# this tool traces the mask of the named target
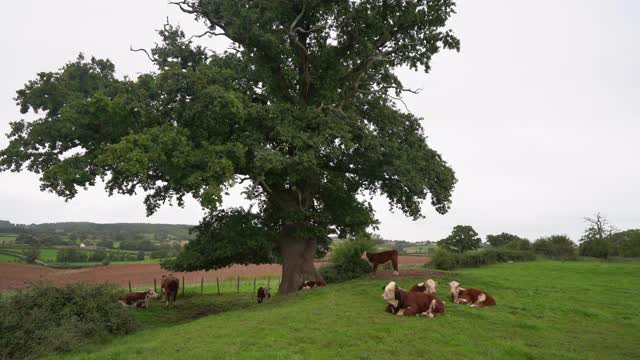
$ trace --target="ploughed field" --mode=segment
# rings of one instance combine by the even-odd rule
[[[390,280],[382,278],[365,278],[296,293],[289,296],[276,296],[260,306],[248,294],[242,295],[241,302],[229,295],[192,296],[210,307],[206,317],[184,316],[192,304],[187,297],[174,308],[165,309],[155,300],[149,309],[135,309],[135,315],[143,321],[145,330],[131,335],[116,338],[67,354],[57,354],[53,358],[90,359],[117,359],[134,357],[138,359],[391,359],[640,359],[640,302],[634,300],[640,298],[640,262],[623,263],[537,261],[525,263],[498,264],[482,268],[460,270],[456,273],[435,273],[430,275],[439,282],[438,293],[446,303],[447,315],[433,319],[422,317],[398,317],[384,312],[385,304],[381,299],[382,287]],[[496,297],[497,307],[479,309],[450,303],[446,283],[455,279],[465,287],[482,288]],[[425,278],[397,278],[402,287],[407,288]],[[231,303],[236,304],[236,309],[229,309]]]
[[[100,266],[75,269],[54,269],[36,265],[0,262],[0,291],[18,289],[28,287],[30,282],[42,280],[58,285],[62,285],[80,282],[93,283],[101,283],[108,282],[127,287],[130,280],[133,287],[138,287],[152,286],[155,277],[159,282],[160,276],[167,271],[162,269],[159,264],[137,264]],[[200,283],[204,277],[205,284],[215,282],[217,277],[221,280],[238,277],[247,278],[262,276],[281,276],[281,266],[276,264],[267,264],[265,265],[238,265],[214,271],[204,271],[184,273],[175,273],[181,280],[183,276],[188,284]],[[399,261],[402,267],[424,264],[428,258],[416,256],[400,256]],[[323,264],[317,262],[317,267]]]

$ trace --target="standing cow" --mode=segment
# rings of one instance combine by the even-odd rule
[[[269,299],[271,298],[270,292],[270,288],[264,287],[266,288],[260,287],[259,286],[257,293],[257,301],[258,303],[262,303],[266,297],[266,299]]]
[[[393,266],[394,271],[393,274],[395,275],[399,275],[398,266],[398,250],[389,250],[385,251],[376,253],[369,253],[365,251],[362,255],[362,258],[368,261],[372,265],[373,269],[373,274],[375,274],[377,270],[377,266],[391,261]]]
[[[161,291],[167,308],[171,302],[175,308],[176,297],[179,289],[179,280],[171,274],[162,274]]]

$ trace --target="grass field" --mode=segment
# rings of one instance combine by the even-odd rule
[[[17,236],[16,234],[0,234],[0,245],[9,245],[14,243]]]
[[[130,357],[154,359],[228,358],[251,359],[376,359],[383,358],[406,359],[625,359],[640,358],[640,303],[636,300],[640,294],[640,263],[562,262],[541,261],[526,263],[500,264],[488,267],[460,271],[458,275],[440,279],[439,293],[445,298],[447,280],[455,278],[467,287],[481,287],[491,292],[497,299],[498,307],[478,309],[452,304],[446,298],[447,316],[434,319],[397,317],[383,312],[385,305],[380,298],[381,288],[387,281],[363,279],[296,294],[288,297],[277,297],[265,305],[251,305],[252,295],[196,296],[188,297],[174,309],[163,309],[156,303],[149,309],[135,312],[147,325],[144,331],[78,352],[53,358],[112,359]],[[244,309],[188,321],[198,314],[206,314],[215,306]],[[402,279],[400,283],[404,288],[416,283],[416,279]]]
[[[0,262],[15,262],[20,259],[17,259],[19,258],[10,255],[0,253]]]
[[[48,248],[40,249],[39,260],[56,265],[66,265],[79,267],[101,265],[101,262],[85,262],[63,263],[62,264],[56,263],[56,260],[59,249]],[[159,263],[161,259],[151,259],[148,254],[143,261],[112,261],[111,264],[142,264]],[[27,249],[23,247],[17,247],[5,247],[2,249],[18,253],[23,253],[27,251]],[[0,256],[0,262],[13,261],[14,258],[9,255]],[[137,254],[137,251],[116,250],[119,252]],[[81,250],[92,253],[94,250]]]

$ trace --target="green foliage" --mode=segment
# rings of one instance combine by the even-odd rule
[[[512,242],[522,240],[519,236],[503,232],[503,233],[496,235],[487,235],[487,241],[491,246],[496,247],[504,246]]]
[[[37,283],[31,290],[20,291],[13,296],[0,302],[0,357],[9,359],[32,358],[63,351],[69,351],[96,340],[100,340],[112,335],[120,335],[130,333],[137,327],[137,323],[126,308],[114,301],[118,289],[111,285],[103,285],[91,286],[79,284],[58,288]]]
[[[477,250],[469,251],[462,253],[452,252],[439,246],[433,253],[427,266],[437,269],[446,270],[451,270],[461,268],[477,267],[503,262],[532,261],[536,259],[535,253],[531,251],[521,250],[512,250],[504,248],[488,248]]]
[[[29,263],[35,263],[38,259],[40,255],[40,249],[34,246],[30,246],[29,248],[24,251],[23,250],[23,255],[25,255],[25,260]]]
[[[451,251],[455,251],[461,253],[468,250],[474,250],[479,248],[482,240],[478,237],[478,233],[469,225],[456,225],[451,234],[446,238],[439,241],[438,245],[443,247]]]
[[[516,250],[530,251],[532,248],[531,242],[527,239],[521,238],[512,241],[503,246],[505,249]]]
[[[612,256],[631,257],[635,258],[640,257],[640,229],[633,229],[614,233],[610,238],[612,246]]]
[[[537,240],[533,243],[532,248],[536,253],[541,254],[551,259],[568,260],[576,260],[576,247],[574,242],[569,239],[566,235],[551,235],[553,236],[543,237]]]
[[[146,192],[145,204],[149,215],[174,199],[180,206],[189,194],[214,216],[228,187],[247,182],[246,198],[254,203],[249,223],[237,222],[237,215],[219,218],[241,228],[236,233],[248,233],[255,237],[235,244],[207,233],[213,227],[201,225],[197,230],[199,239],[176,264],[183,269],[213,269],[236,263],[261,262],[288,244],[301,240],[318,247],[318,257],[327,249],[331,230],[351,235],[376,223],[371,201],[358,195],[367,192],[384,194],[392,207],[415,219],[422,217],[423,203],[428,199],[438,213],[448,212],[456,176],[440,154],[428,146],[420,118],[397,107],[395,99],[406,90],[394,70],[404,67],[428,72],[434,55],[445,49],[459,50],[459,41],[446,24],[455,11],[454,1],[272,1],[202,0],[181,2],[180,8],[229,40],[234,51],[214,54],[195,44],[180,28],[168,25],[158,32],[162,40],[149,54],[157,69],[133,79],[116,79],[114,65],[110,60],[80,57],[54,72],[42,72],[18,91],[16,99],[22,113],[37,113],[37,121],[12,121],[8,146],[0,152],[0,170],[20,171],[24,169],[40,174],[41,187],[67,199],[102,179],[108,192],[132,195],[139,191]]]
[[[88,258],[88,253],[74,248],[66,248],[64,249],[60,249],[57,254],[56,258],[56,262],[62,263],[73,262],[87,262],[89,257]]]
[[[141,251],[140,251],[137,253],[136,260],[141,261],[143,261],[145,258],[145,252]]]
[[[372,252],[381,241],[380,237],[375,235],[371,236],[367,234],[361,234],[355,237],[337,241],[331,246],[330,257],[331,264],[321,268],[320,272],[326,282],[339,282],[361,277],[371,272],[371,267],[369,263],[361,258],[364,251]]]

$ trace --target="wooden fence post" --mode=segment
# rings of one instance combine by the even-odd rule
[[[254,294],[256,291],[256,279],[254,276],[253,290]]]
[[[220,278],[216,277],[217,289],[217,294],[220,295],[220,290],[219,279]]]
[[[182,278],[182,297],[186,296],[185,295],[185,284],[186,286],[184,275]]]
[[[201,281],[201,295],[203,295],[203,285],[204,279],[202,276]]]
[[[130,279],[128,284],[129,286],[129,293],[133,292],[132,291],[131,282]]]
[[[157,292],[156,282],[156,278],[154,278],[154,292]]]
[[[239,275],[237,278],[237,292],[239,293],[240,292],[239,289]]]

